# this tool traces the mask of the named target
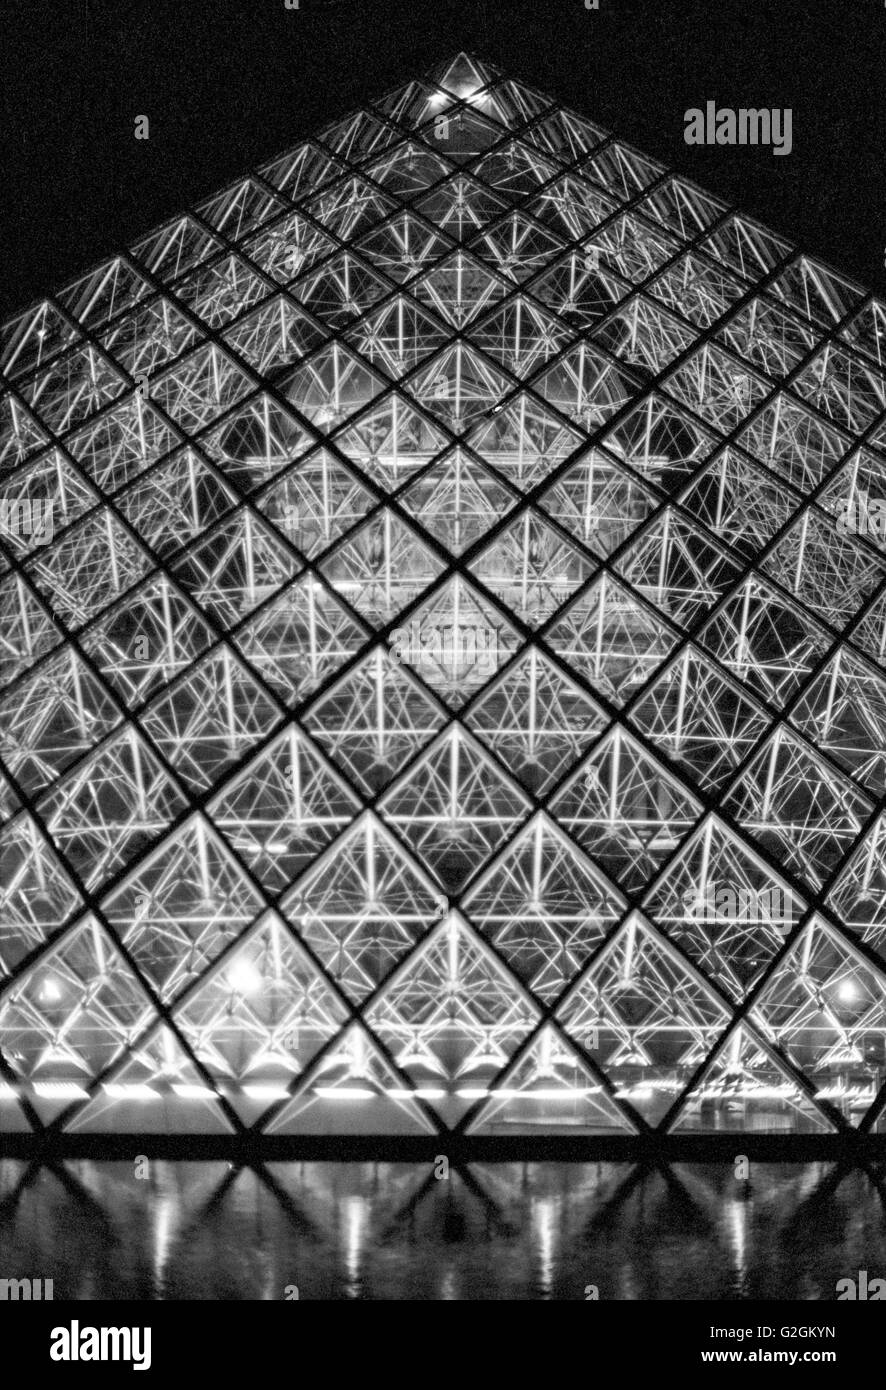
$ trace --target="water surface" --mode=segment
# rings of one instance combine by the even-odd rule
[[[56,1299],[283,1299],[297,1288],[299,1299],[584,1299],[591,1284],[603,1300],[834,1299],[836,1281],[864,1270],[886,1277],[886,1224],[880,1174],[825,1162],[800,1164],[752,1163],[749,1182],[738,1181],[732,1164],[681,1164],[651,1168],[625,1162],[472,1164],[439,1178],[430,1164],[289,1162],[239,1169],[224,1162],[70,1161],[48,1169],[9,1159],[0,1161],[0,1277],[52,1277]]]

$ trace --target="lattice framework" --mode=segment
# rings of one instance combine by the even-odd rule
[[[260,168],[0,329],[0,635],[0,1128],[64,1131],[603,1133],[880,1129],[886,1108],[886,879],[882,870],[886,773],[886,536],[839,527],[846,505],[867,516],[884,484],[886,308],[854,284],[572,112],[464,54]]]

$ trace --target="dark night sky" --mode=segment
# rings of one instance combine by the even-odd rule
[[[68,279],[334,117],[465,46],[571,105],[886,296],[886,117],[886,4],[878,0],[601,0],[598,12],[576,0],[303,0],[297,12],[277,0],[4,0],[0,57],[3,108],[0,313],[8,313]],[[792,107],[794,152],[778,158],[767,148],[689,147],[683,141],[683,112],[708,100],[733,107]],[[134,116],[150,115],[151,140],[134,140]]]

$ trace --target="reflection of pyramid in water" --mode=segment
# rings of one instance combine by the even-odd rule
[[[326,1134],[566,1134],[879,1128],[886,1068],[886,882],[878,801],[886,791],[886,540],[837,528],[843,504],[873,515],[884,490],[886,309],[844,278],[535,91],[462,54],[277,159],[0,329],[0,542],[0,1130]],[[729,895],[785,905],[781,920],[729,911]]]

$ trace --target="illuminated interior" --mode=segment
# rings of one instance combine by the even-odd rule
[[[882,805],[886,782],[886,538],[837,529],[842,508],[886,496],[882,305],[855,284],[542,94],[462,54],[265,165],[2,327],[0,625],[0,1124],[2,1132],[549,1135],[879,1130],[886,1094],[886,883]]]

